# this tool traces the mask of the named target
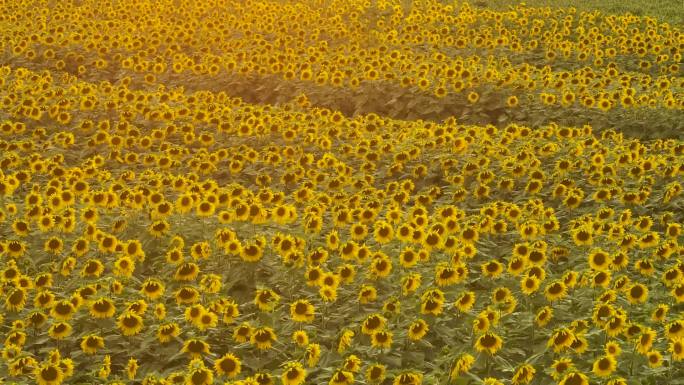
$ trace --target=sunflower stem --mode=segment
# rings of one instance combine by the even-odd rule
[[[633,375],[633,371],[634,361],[636,350],[636,342],[635,344],[632,352],[632,356],[631,358],[629,371],[630,377]]]

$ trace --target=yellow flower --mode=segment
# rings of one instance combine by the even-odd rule
[[[315,307],[307,300],[303,299],[296,301],[290,305],[290,314],[292,319],[296,322],[300,322],[311,323],[314,318]]]
[[[517,97],[518,96],[512,95],[508,97],[506,101],[506,106],[510,108],[512,108],[518,106],[519,102],[519,101]]]
[[[273,329],[269,327],[262,327],[254,330],[251,335],[250,340],[251,344],[255,345],[258,349],[262,350],[266,350],[271,348],[273,342],[277,341],[277,337]]]
[[[87,354],[94,354],[100,349],[104,348],[104,340],[102,337],[95,335],[89,335],[83,337],[80,345],[82,350]]]
[[[269,312],[274,310],[280,300],[280,296],[272,290],[268,289],[259,289],[256,294],[254,302],[260,310]]]
[[[422,385],[423,375],[424,374],[420,373],[411,371],[407,371],[402,373],[395,377],[394,382],[393,380],[392,385]]]
[[[126,369],[127,376],[129,380],[131,380],[135,379],[139,366],[138,361],[134,358],[130,358],[127,364]]]
[[[141,286],[140,292],[151,300],[155,300],[163,295],[165,289],[163,283],[159,280],[154,278],[150,278]]]
[[[523,384],[529,384],[533,379],[536,371],[532,365],[528,364],[523,364],[517,368],[515,372],[511,381],[514,385]]]
[[[100,298],[90,303],[90,314],[95,318],[108,318],[112,317],[115,313],[116,309],[113,303],[110,299],[104,298]]]
[[[281,378],[283,385],[299,385],[304,383],[307,374],[301,363],[295,361],[291,361],[286,364],[283,372]]]
[[[132,336],[138,334],[142,330],[143,326],[143,321],[141,317],[137,314],[131,311],[127,311],[119,316],[117,321],[117,325],[122,332],[124,336]]]
[[[347,350],[351,345],[352,341],[353,338],[355,334],[352,330],[348,329],[345,329],[340,336],[337,350],[340,354]]]
[[[609,355],[604,355],[606,356],[601,357],[594,362],[592,371],[598,376],[602,377],[606,377],[613,373],[616,369],[616,361],[614,357]]]
[[[210,354],[210,345],[204,341],[196,338],[192,338],[185,341],[181,350],[181,352],[190,354],[191,359],[201,358],[203,354],[206,355]]]
[[[648,361],[648,366],[652,368],[656,368],[662,366],[662,356],[660,352],[656,350],[652,350],[654,351],[651,351],[646,354]]]
[[[366,379],[369,383],[374,384],[378,384],[383,382],[386,376],[386,366],[379,364],[375,364],[368,367],[366,371]]]
[[[486,352],[492,355],[502,348],[502,340],[499,336],[494,333],[490,332],[486,332],[479,337],[476,342],[475,347],[477,351],[482,352]]]
[[[680,338],[676,338],[676,339],[671,340],[669,344],[669,351],[670,351],[672,355],[672,359],[675,361],[679,361],[684,360],[684,339]]]
[[[157,332],[156,334],[158,339],[160,343],[165,343],[170,341],[176,337],[180,334],[180,330],[179,326],[175,323],[171,323],[169,324],[165,324],[158,326]]]
[[[392,339],[393,334],[388,331],[375,331],[371,336],[371,343],[373,347],[384,348],[389,349],[391,346],[393,338]]]
[[[36,381],[40,385],[57,385],[61,384],[64,378],[64,375],[62,370],[59,366],[52,363],[45,363],[35,369],[34,373]]]
[[[320,345],[315,343],[312,343],[307,346],[304,356],[307,362],[307,366],[311,368],[315,367],[319,360],[321,352]]]
[[[589,385],[589,381],[588,377],[584,374],[580,372],[572,372],[564,375],[558,385]]]
[[[230,353],[227,353],[215,361],[214,367],[216,371],[219,375],[224,375],[229,378],[233,378],[237,376],[241,371],[241,360],[236,356]]]

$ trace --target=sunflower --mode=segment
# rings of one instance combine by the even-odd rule
[[[339,369],[334,372],[328,384],[329,385],[352,385],[354,382],[354,373],[340,369]]]
[[[257,384],[262,385],[260,384],[267,385],[275,385],[274,379],[273,379],[272,375],[268,373],[260,372],[261,373],[256,373],[252,378],[255,382]]]
[[[474,305],[476,300],[475,293],[471,291],[461,293],[454,304],[454,305],[460,312],[464,313],[469,311]]]
[[[515,385],[522,384],[529,384],[533,380],[536,370],[532,365],[528,364],[523,364],[517,368],[513,376],[511,383]]]
[[[656,332],[649,328],[644,328],[641,333],[637,341],[636,348],[638,352],[642,354],[646,354],[650,351],[653,344],[657,336]]]
[[[649,351],[646,355],[648,362],[649,367],[654,368],[656,368],[662,366],[662,355],[659,351],[655,350]]]
[[[296,301],[290,305],[290,314],[292,319],[296,322],[302,322],[309,323],[313,322],[315,309],[313,305],[307,300],[302,299]]]
[[[309,343],[309,337],[306,331],[302,330],[297,330],[292,333],[292,341],[296,344],[301,347],[306,347]]]
[[[73,315],[76,311],[76,308],[72,302],[68,300],[62,300],[55,303],[52,308],[50,313],[53,318],[57,320],[64,321],[71,319]]]
[[[157,279],[150,278],[141,286],[140,293],[152,300],[156,299],[163,295],[165,289],[163,283]]]
[[[53,324],[52,324],[48,330],[48,334],[52,339],[60,340],[65,338],[71,335],[72,329],[71,325],[65,322],[58,322]]]
[[[589,385],[589,381],[588,377],[584,374],[580,372],[571,372],[564,375],[558,385]]]
[[[605,345],[604,350],[606,354],[611,356],[616,357],[620,355],[622,351],[620,345],[617,341],[608,341]]]
[[[557,381],[567,372],[575,367],[574,366],[572,360],[568,358],[555,359],[551,366],[552,371],[551,372],[551,376]]]
[[[60,254],[63,249],[63,242],[60,238],[56,237],[53,236],[46,241],[44,245],[44,249],[45,251],[56,255]]]
[[[571,232],[574,243],[579,246],[589,246],[593,244],[593,233],[585,228],[577,228]]]
[[[268,312],[273,311],[279,302],[280,300],[280,296],[272,290],[268,289],[258,289],[254,301],[259,310]]]
[[[14,258],[20,258],[26,253],[27,249],[26,243],[20,241],[12,240],[6,244],[6,252],[9,257]]]
[[[521,290],[524,294],[528,295],[532,294],[538,290],[541,282],[540,281],[537,277],[533,275],[529,275],[524,278],[523,279],[521,283]]]
[[[415,265],[419,262],[418,256],[414,249],[410,247],[407,247],[400,253],[399,258],[401,266],[405,268],[410,268]]]
[[[543,327],[547,325],[551,320],[553,317],[553,310],[550,306],[546,306],[544,307],[538,311],[535,317],[535,322],[539,327]]]
[[[180,333],[180,329],[177,323],[170,323],[168,324],[163,324],[158,326],[156,335],[160,343],[164,343],[168,342],[177,337]]]
[[[551,302],[561,299],[567,295],[567,287],[563,281],[555,281],[550,284],[546,286],[545,292],[545,296],[548,301]]]
[[[677,320],[669,323],[665,326],[665,332],[668,338],[672,340],[678,339],[680,338],[684,338],[684,320]]]
[[[237,376],[241,371],[241,360],[236,356],[230,353],[227,353],[215,361],[214,367],[216,371],[219,375],[224,375],[229,378],[233,378]]]
[[[352,330],[348,329],[344,329],[339,338],[338,346],[337,350],[340,354],[347,350],[351,345],[352,344],[352,340],[355,334]]]
[[[192,262],[186,262],[179,265],[176,270],[174,277],[175,280],[180,281],[192,281],[196,279],[200,272],[200,268],[196,263]]]
[[[459,273],[459,270],[453,267],[449,266],[449,264],[445,262],[441,262],[436,266],[435,271],[435,282],[439,287],[448,286],[460,282],[462,277]],[[463,269],[460,270],[463,271]]]
[[[605,355],[594,361],[592,369],[593,373],[600,377],[606,377],[611,375],[616,369],[616,360],[613,356],[609,355]]]
[[[475,358],[471,355],[466,353],[461,355],[456,359],[455,359],[452,365],[449,376],[452,381],[454,380],[463,374],[467,373],[471,368],[475,362]]]
[[[373,364],[367,368],[365,377],[369,384],[378,384],[383,382],[386,376],[386,366],[381,364]]]
[[[233,329],[233,339],[239,343],[243,343],[249,341],[253,333],[253,329],[248,323],[244,322]]]
[[[26,303],[27,298],[27,294],[25,290],[21,288],[16,288],[12,290],[10,295],[6,297],[5,304],[5,308],[10,311],[15,312],[21,311],[24,307]]]
[[[597,249],[592,250],[588,257],[589,265],[592,269],[600,271],[604,271],[609,270],[611,265],[612,261],[609,254],[599,248],[595,248]]]
[[[48,315],[43,312],[39,310],[34,310],[28,315],[27,322],[28,326],[38,329],[42,327],[47,321],[48,319]]]
[[[442,313],[443,309],[443,305],[445,300],[444,294],[441,290],[437,289],[432,289],[427,291],[422,295],[421,300],[421,314],[431,314],[436,316]]]
[[[116,309],[113,303],[110,299],[106,298],[100,298],[90,303],[90,314],[95,318],[101,319],[113,317],[116,311]]]
[[[391,241],[394,235],[394,231],[392,227],[388,222],[384,221],[377,221],[374,225],[374,230],[373,234],[375,239],[379,244],[383,244],[387,243]]]
[[[177,304],[193,304],[199,301],[200,295],[198,290],[191,286],[184,286],[179,289],[175,292],[175,296]]]
[[[679,303],[684,302],[684,283],[678,283],[673,286],[673,287],[670,292],[671,294],[675,299],[677,303]]]
[[[36,380],[39,385],[57,385],[61,384],[64,378],[64,374],[61,368],[57,364],[47,362],[40,366],[35,368],[34,375]]]
[[[630,304],[641,304],[647,301],[648,293],[648,288],[642,284],[638,283],[631,286],[627,291],[627,299]]]
[[[408,330],[408,336],[410,340],[417,341],[422,339],[427,333],[429,329],[427,322],[422,319],[417,319],[410,324]]]
[[[392,269],[392,261],[386,256],[383,255],[379,256],[375,256],[372,261],[370,267],[370,273],[372,277],[377,278],[385,278],[391,273]]]
[[[214,380],[214,375],[211,369],[206,368],[201,358],[193,358],[188,366],[188,371],[186,376],[185,385],[209,385],[213,384]]]
[[[423,374],[421,373],[410,371],[406,371],[396,376],[391,385],[421,385],[423,378]]]
[[[499,336],[494,333],[490,332],[486,332],[479,337],[476,342],[475,347],[477,351],[482,352],[486,352],[492,355],[502,348],[502,340]]]
[[[305,381],[306,377],[306,371],[303,367],[301,363],[295,361],[291,361],[286,364],[283,372],[281,378],[283,385],[300,385]]]
[[[680,338],[677,338],[670,341],[669,346],[669,350],[672,356],[672,361],[680,361],[684,360],[684,339]]]
[[[83,336],[80,346],[84,353],[89,354],[93,354],[97,353],[98,349],[104,348],[104,340],[101,336],[94,335]]]
[[[266,350],[271,348],[273,342],[277,341],[277,337],[273,329],[269,327],[261,327],[254,330],[251,335],[250,339],[250,343],[256,347],[261,350]]]
[[[114,266],[113,273],[118,276],[123,276],[129,278],[131,277],[135,269],[135,261],[131,257],[127,256],[122,256],[115,261]]]
[[[320,345],[316,343],[312,343],[307,345],[304,355],[304,359],[307,361],[307,366],[311,368],[315,367],[319,360],[320,359],[321,351]]]
[[[117,325],[122,332],[124,336],[132,336],[138,334],[142,330],[143,326],[143,319],[139,315],[132,311],[126,311],[119,316],[117,320]]]
[[[373,347],[384,348],[390,349],[393,339],[393,334],[388,331],[375,331],[371,336],[371,343]]]
[[[566,349],[571,348],[576,339],[577,339],[575,333],[569,329],[565,328],[562,328],[555,331],[554,332],[549,339],[547,345],[549,347],[553,347],[555,352],[561,352]]]
[[[158,238],[163,236],[164,235],[169,231],[171,227],[169,223],[165,220],[161,219],[163,220],[157,220],[153,222],[152,223],[148,228],[148,230],[153,236]]]
[[[379,314],[375,313],[367,316],[362,323],[361,332],[367,335],[371,335],[377,331],[379,331],[385,328],[387,321],[384,317]]]
[[[192,338],[185,341],[181,350],[181,352],[190,354],[191,359],[201,358],[203,354],[206,355],[210,354],[210,345],[204,341],[196,338]]]
[[[499,261],[494,260],[481,264],[481,269],[482,273],[485,277],[496,278],[503,272],[503,266]]]

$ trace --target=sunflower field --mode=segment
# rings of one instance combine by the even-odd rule
[[[0,8],[0,384],[253,385],[684,385],[684,36],[681,25],[650,16],[517,4],[498,9],[456,0],[2,0]]]

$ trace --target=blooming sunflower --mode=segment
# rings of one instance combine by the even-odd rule
[[[34,371],[35,379],[39,385],[57,385],[61,384],[64,378],[64,374],[60,366],[50,362],[49,362],[37,367]]]
[[[606,377],[612,374],[616,369],[617,365],[617,361],[613,356],[609,355],[605,355],[594,361],[592,369],[593,373],[600,377]]]
[[[229,378],[233,378],[237,376],[241,371],[241,360],[236,356],[230,353],[227,353],[215,361],[214,366],[215,369],[218,374],[227,376]]]
[[[104,348],[104,340],[101,336],[94,335],[83,336],[80,346],[83,351],[87,354],[95,354],[100,349]]]
[[[383,382],[386,377],[386,366],[379,364],[374,364],[369,366],[366,372],[365,376],[367,381],[372,384],[378,384]]]
[[[499,336],[494,333],[490,332],[486,332],[479,337],[476,341],[475,346],[476,350],[480,352],[486,352],[492,355],[501,349],[503,340]]]
[[[352,385],[354,382],[354,373],[340,369],[339,369],[334,372],[328,384],[331,385]]]
[[[305,381],[306,377],[306,371],[300,362],[292,361],[286,364],[283,372],[281,378],[283,385],[300,385]]]
[[[181,352],[189,354],[192,359],[200,358],[204,355],[210,354],[210,345],[206,342],[202,340],[196,338],[192,338],[185,341],[181,350]]]
[[[273,329],[269,327],[261,327],[254,330],[251,335],[250,339],[250,343],[254,345],[261,350],[266,350],[271,348],[273,342],[277,341],[277,337]]]
[[[126,311],[119,316],[117,321],[117,325],[122,332],[124,336],[132,336],[138,334],[142,330],[143,326],[143,319],[139,315],[132,311]]]

